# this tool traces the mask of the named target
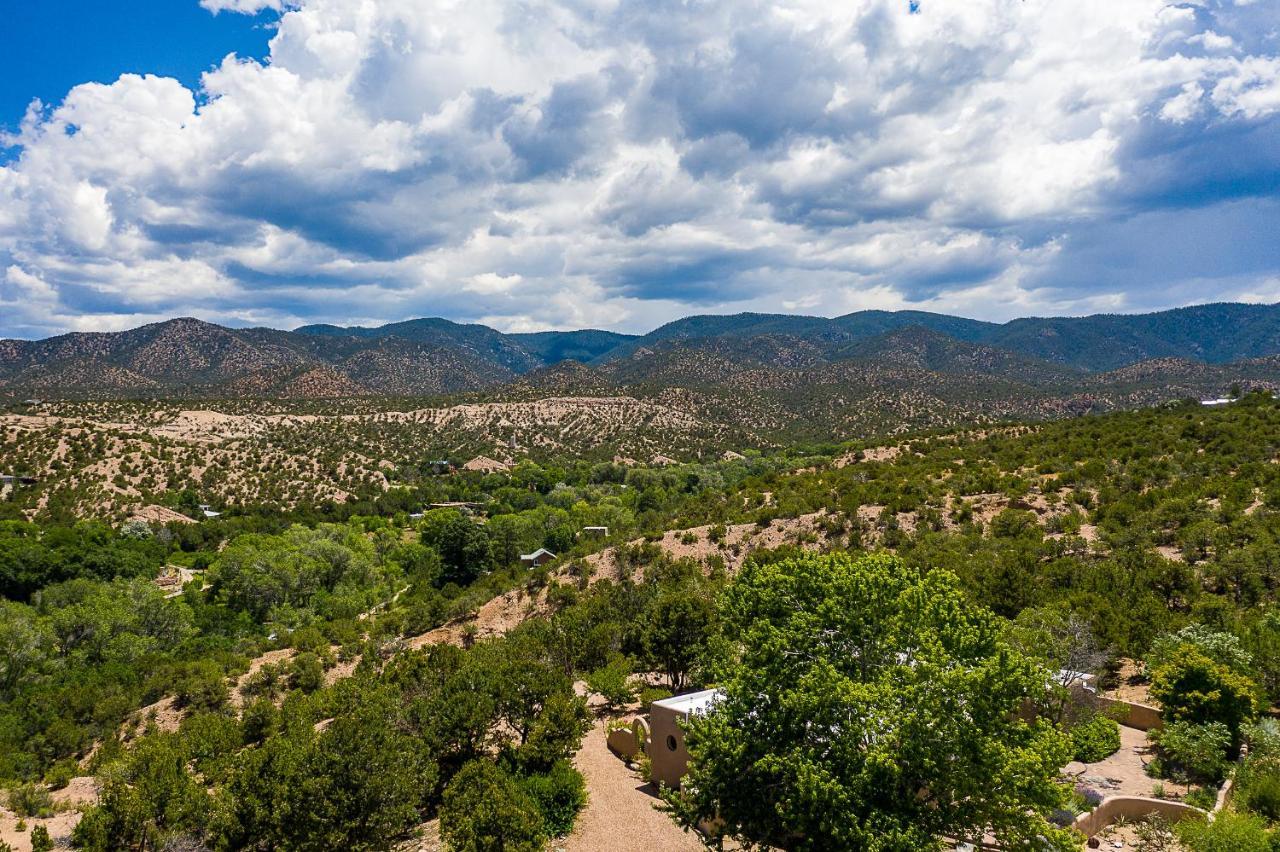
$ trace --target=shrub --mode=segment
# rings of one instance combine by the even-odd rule
[[[1236,789],[1236,803],[1244,809],[1260,816],[1272,823],[1280,822],[1280,767],[1270,763],[1262,764],[1251,760],[1238,774]]]
[[[616,709],[635,700],[635,690],[629,681],[631,673],[631,664],[625,657],[617,657],[607,665],[587,675],[585,681],[591,692],[600,695],[611,709]]]
[[[78,762],[73,758],[68,758],[53,764],[45,774],[45,781],[50,790],[59,790],[65,788],[78,773]]]
[[[292,688],[300,690],[305,693],[312,693],[319,689],[324,683],[324,667],[318,656],[310,652],[305,652],[297,655],[293,660],[290,666],[290,684]]]
[[[1103,800],[1103,794],[1097,790],[1084,784],[1079,784],[1074,788],[1074,792],[1088,809],[1096,808]]]
[[[444,791],[440,815],[440,832],[449,849],[458,852],[534,852],[543,848],[543,817],[536,802],[514,782],[506,772],[487,760],[477,760],[469,763],[460,770]]]
[[[584,778],[568,761],[559,761],[548,773],[531,775],[520,784],[535,803],[542,816],[544,833],[551,838],[568,834],[572,829],[578,814],[586,804],[587,796]]]
[[[283,667],[273,664],[265,664],[246,678],[241,688],[242,695],[250,698],[260,696],[273,697],[282,686],[283,676]]]
[[[673,693],[667,689],[659,687],[645,687],[640,690],[639,695],[639,699],[643,712],[648,713],[652,703],[672,697]]]
[[[50,852],[55,847],[47,829],[44,825],[37,825],[32,828],[30,839],[32,852]]]
[[[1187,722],[1197,724],[1224,723],[1230,733],[1230,744],[1238,744],[1241,728],[1255,713],[1255,686],[1250,679],[1211,659],[1194,647],[1184,645],[1153,673],[1151,694],[1163,707],[1166,720]]]
[[[223,670],[215,663],[206,659],[186,665],[176,672],[177,678],[175,686],[176,700],[179,707],[212,710],[222,707],[228,699],[228,691]]]
[[[1204,786],[1189,790],[1184,799],[1187,804],[1205,811],[1211,811],[1216,804],[1217,794],[1216,788]]]
[[[1202,820],[1187,820],[1177,826],[1177,834],[1186,847],[1192,852],[1269,852],[1272,848],[1271,839],[1262,820],[1255,816],[1226,812],[1221,813],[1212,823]]]
[[[1198,725],[1182,721],[1173,721],[1155,734],[1157,743],[1166,762],[1181,769],[1192,778],[1207,782],[1216,783],[1224,777],[1227,767],[1226,753],[1231,743],[1231,735],[1226,725],[1220,722]]]
[[[1245,740],[1249,743],[1250,759],[1269,758],[1280,759],[1280,725],[1274,718],[1262,719],[1246,728],[1244,732]]]
[[[1102,760],[1119,750],[1121,743],[1119,724],[1106,716],[1097,715],[1071,729],[1070,734],[1073,746],[1075,760],[1085,763],[1094,763]]]
[[[41,785],[31,784],[22,784],[10,790],[8,798],[9,808],[19,817],[47,818],[53,815],[53,807],[52,798],[48,789]]]
[[[244,709],[241,720],[242,736],[245,743],[261,743],[276,731],[279,713],[270,699],[262,698],[251,703]]]

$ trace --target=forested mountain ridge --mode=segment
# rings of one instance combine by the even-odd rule
[[[1016,320],[1000,325],[925,312],[864,311],[835,318],[756,314],[686,317],[639,337],[598,330],[505,334],[486,326],[418,318],[375,328],[314,325],[287,332],[264,328],[234,329],[192,319],[177,319],[116,333],[76,333],[36,341],[0,340],[0,396],[71,398],[315,398],[483,393],[496,398],[538,385],[544,372],[564,362],[579,362],[578,383],[638,388],[640,393],[677,388],[717,394],[745,371],[764,374],[762,386],[828,385],[833,375],[855,382],[861,372],[924,371],[934,385],[948,376],[981,377],[1054,391],[1058,400],[1108,384],[1107,374],[1151,361],[1156,364],[1136,371],[1157,384],[1167,359],[1184,359],[1204,365],[1236,365],[1235,373],[1271,381],[1265,358],[1280,355],[1280,306],[1216,304],[1151,314]],[[959,381],[945,395],[963,395],[967,381]],[[868,388],[851,384],[848,394],[864,394]]]

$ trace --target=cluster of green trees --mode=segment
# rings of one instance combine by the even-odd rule
[[[1156,771],[1210,787],[1261,733],[1255,717],[1280,695],[1280,464],[1280,407],[1252,397],[1219,411],[1183,406],[973,435],[930,435],[905,441],[895,458],[832,466],[838,447],[660,469],[581,461],[524,462],[506,473],[436,476],[423,470],[389,491],[370,491],[347,504],[292,510],[240,507],[213,521],[168,527],[0,522],[0,782],[60,784],[93,746],[105,794],[77,834],[87,848],[150,848],[186,840],[235,848],[382,848],[437,813],[445,839],[457,849],[534,848],[568,829],[583,800],[581,780],[567,763],[589,721],[571,686],[580,679],[615,707],[636,698],[635,673],[657,673],[671,692],[715,684],[725,691],[721,711],[695,722],[688,738],[696,759],[691,785],[672,804],[687,825],[718,814],[727,832],[783,848],[923,849],[937,836],[970,837],[991,829],[1007,841],[1067,842],[1046,817],[1067,803],[1055,773],[1068,758],[1096,759],[1115,747],[1115,726],[1046,688],[1048,671],[1098,669],[1122,656],[1146,659],[1154,693],[1169,714]],[[811,558],[792,546],[755,554],[732,583],[717,555],[700,564],[621,542],[697,525],[768,521],[823,510],[822,535],[803,542],[856,554]],[[523,586],[550,610],[501,639],[403,654],[397,642],[472,612],[492,596]],[[130,712],[171,695],[186,715],[179,732],[145,731],[127,748],[118,737]],[[1257,748],[1241,819],[1272,820],[1273,757]],[[243,708],[229,704],[229,686],[257,654],[288,646],[295,655],[248,678]],[[518,555],[540,546],[562,555],[572,570],[562,581],[518,566]],[[207,569],[196,583],[169,599],[150,581],[163,564]],[[594,583],[580,556],[614,544],[622,573]],[[475,514],[449,508],[408,517],[430,503],[478,503]],[[359,662],[354,676],[327,683],[337,661]],[[608,542],[579,536],[582,526],[610,526]],[[887,548],[897,555],[857,558],[858,550]],[[1032,703],[1037,722],[1015,712]]]

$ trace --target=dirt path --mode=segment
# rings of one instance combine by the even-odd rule
[[[668,815],[654,807],[660,803],[653,790],[628,768],[624,762],[608,750],[606,743],[605,720],[600,720],[588,734],[574,760],[575,765],[585,777],[590,800],[578,819],[574,832],[562,840],[553,842],[553,847],[568,852],[651,852],[658,849],[673,852],[700,852],[705,848],[695,835],[683,832]]]

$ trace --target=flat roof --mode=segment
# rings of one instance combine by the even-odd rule
[[[694,713],[704,712],[722,695],[722,691],[718,689],[712,689],[673,697],[653,702],[653,706],[659,706],[665,709],[669,709],[677,713],[687,715]]]

